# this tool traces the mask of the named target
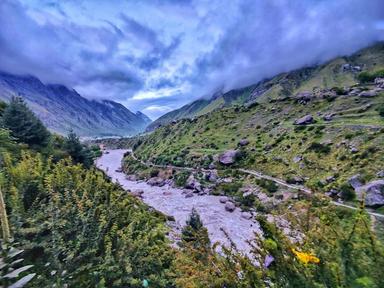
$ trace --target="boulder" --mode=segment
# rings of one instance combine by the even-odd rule
[[[239,142],[239,146],[245,146],[249,144],[249,140],[245,139],[241,139]]]
[[[360,88],[356,88],[352,89],[349,93],[349,95],[354,96],[356,96],[360,94],[361,90]]]
[[[142,196],[144,193],[144,191],[143,190],[135,190],[130,193],[130,194],[135,197],[140,198],[144,197]]]
[[[351,148],[350,146],[350,152],[354,154],[359,152],[359,149],[356,147],[352,146]]]
[[[303,125],[310,124],[314,122],[314,117],[313,119],[312,115],[308,115],[304,116],[300,118],[295,120],[294,123],[296,125]]]
[[[224,165],[229,165],[234,164],[239,155],[239,151],[237,150],[228,150],[223,153],[219,155],[219,162]]]
[[[235,204],[229,201],[225,203],[225,210],[229,212],[233,212],[236,208]]]
[[[363,186],[363,185],[360,178],[361,176],[359,174],[355,174],[357,175],[354,175],[348,179],[348,182],[355,190]]]
[[[326,177],[325,181],[328,183],[334,182],[336,180],[335,176],[331,175],[331,176]]]
[[[302,156],[298,156],[300,155],[296,156],[293,158],[293,162],[296,163],[300,162],[301,160],[302,162]]]
[[[165,180],[159,177],[153,177],[151,178],[147,181],[147,183],[148,185],[153,186],[160,186],[160,187],[165,185],[164,181]]]
[[[377,92],[373,90],[367,90],[369,91],[364,91],[359,94],[359,97],[369,98],[371,97],[375,97],[377,96]]]
[[[249,212],[242,212],[241,215],[242,218],[248,220],[252,218],[253,217],[251,213]]]
[[[376,86],[376,87],[384,89],[384,78],[383,78],[377,77],[379,78],[376,78],[374,82]]]
[[[361,186],[361,190],[365,191],[366,195],[365,200],[365,205],[369,207],[377,207],[384,206],[384,180],[376,180],[368,183],[362,187]]]
[[[323,116],[323,120],[326,121],[331,121],[333,118],[334,114],[330,113],[332,114],[326,114]]]
[[[218,177],[217,171],[216,170],[213,170],[209,171],[206,175],[206,179],[210,182],[215,183],[217,181]]]
[[[299,100],[299,101],[303,101],[307,102],[314,98],[315,97],[313,93],[309,91],[304,91],[297,93],[295,96],[295,98]]]
[[[225,196],[222,197],[221,196],[219,200],[221,204],[222,203],[225,204],[228,200],[229,202],[229,198]]]
[[[196,191],[200,192],[202,190],[201,185],[194,177],[192,174],[191,174],[187,180],[185,186],[185,188],[190,189],[196,190]]]

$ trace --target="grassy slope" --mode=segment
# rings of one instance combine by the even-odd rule
[[[185,119],[159,129],[143,138],[135,153],[142,158],[159,163],[170,163],[178,165],[195,166],[207,165],[215,155],[228,149],[235,149],[240,139],[247,138],[251,143],[243,150],[245,157],[236,165],[257,170],[287,179],[294,175],[306,178],[306,185],[318,190],[327,191],[332,188],[338,188],[352,175],[360,172],[367,180],[375,177],[376,173],[383,169],[382,164],[384,160],[384,120],[377,112],[378,107],[384,105],[384,94],[371,98],[363,98],[356,96],[340,96],[333,101],[317,99],[303,105],[291,98],[281,97],[288,93],[294,93],[317,87],[347,86],[357,83],[354,74],[348,72],[340,73],[340,68],[345,62],[363,66],[365,71],[374,71],[384,67],[384,59],[383,44],[362,51],[349,58],[339,58],[322,66],[280,75],[269,81],[275,83],[257,100],[260,104],[249,108],[241,107],[232,107],[214,110],[192,120]],[[294,120],[307,114],[313,115],[316,121],[302,130],[293,125]],[[311,144],[329,142],[329,152],[322,153],[311,150]],[[323,120],[319,114],[335,113],[334,119],[328,123]],[[321,184],[327,176],[335,176],[336,181],[325,185]],[[294,156],[302,156],[303,160],[299,164],[293,161]],[[350,147],[357,147],[358,153],[352,153]]]
[[[241,105],[255,100],[261,96],[261,101],[283,97],[302,91],[308,90],[311,91],[316,87],[325,88],[351,86],[356,83],[355,74],[350,71],[345,73],[340,69],[342,65],[348,63],[354,65],[363,66],[364,70],[373,71],[384,68],[384,44],[380,43],[362,50],[348,57],[340,57],[318,66],[302,68],[288,73],[283,73],[271,79],[243,88],[229,91],[217,98],[208,100],[204,99],[199,99],[176,110],[169,112],[155,121],[149,126],[149,130],[153,130],[155,127],[169,123],[173,120],[185,118],[190,118],[208,113],[218,108],[237,104]],[[257,93],[265,91],[265,93]]]

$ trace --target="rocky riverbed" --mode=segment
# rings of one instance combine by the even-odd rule
[[[131,181],[126,179],[126,175],[119,170],[124,153],[129,150],[118,149],[106,151],[96,162],[97,167],[105,172],[114,181],[120,183],[123,188],[134,193],[140,191],[142,199],[146,204],[167,215],[174,217],[175,221],[173,227],[176,232],[180,232],[193,208],[198,211],[204,224],[208,230],[210,239],[212,243],[219,242],[225,245],[229,245],[229,241],[224,233],[226,233],[240,251],[246,254],[250,253],[251,247],[247,242],[255,238],[255,233],[261,235],[262,233],[258,222],[252,218],[246,217],[237,207],[234,211],[230,212],[225,209],[225,204],[221,203],[219,196],[207,195],[188,197],[184,194],[182,189],[175,188],[168,185],[161,187],[151,186],[143,181]]]

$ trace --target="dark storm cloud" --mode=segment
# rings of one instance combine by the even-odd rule
[[[378,40],[384,40],[384,2],[380,0],[237,0],[230,1],[214,0],[209,1],[189,0],[147,0],[137,1],[111,0],[107,2],[86,0],[79,1],[37,0],[0,0],[0,69],[13,73],[34,75],[46,82],[62,83],[73,87],[86,97],[95,98],[107,98],[120,101],[133,110],[143,110],[153,118],[202,96],[247,85],[282,72],[326,61],[334,57],[351,53]]]
[[[349,54],[378,40],[384,40],[383,30],[376,29],[375,24],[384,19],[384,2],[379,0],[373,1],[347,0],[332,1],[328,0],[320,1],[246,1],[241,1],[238,17],[226,31],[210,53],[204,55],[196,61],[196,76],[195,81],[208,82],[212,90],[221,89],[225,91],[254,83],[261,79],[304,66],[320,63],[337,56]],[[207,24],[211,16],[210,14],[202,20],[202,26]]]

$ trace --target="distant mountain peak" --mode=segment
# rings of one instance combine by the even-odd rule
[[[80,136],[94,137],[99,136],[131,136],[142,132],[151,121],[146,115],[134,113],[129,110],[122,104],[109,100],[89,100],[83,97],[73,89],[61,84],[44,84],[37,78],[33,76],[19,76],[4,72],[0,72],[0,100],[9,101],[15,94],[23,97],[34,112],[45,124],[51,130],[60,134],[67,134],[69,130],[73,130]]]

